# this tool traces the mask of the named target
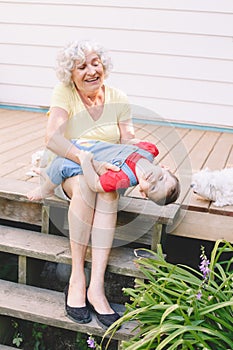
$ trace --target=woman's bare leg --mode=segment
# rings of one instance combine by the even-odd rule
[[[104,285],[104,278],[110,252],[115,231],[117,215],[118,196],[116,192],[109,193],[102,193],[97,195],[96,207],[92,231],[92,267],[90,284],[88,290],[88,299],[98,313],[103,314],[110,314],[114,312],[110,306],[105,294]]]
[[[86,305],[86,279],[84,269],[85,257],[93,221],[96,194],[90,190],[85,181],[83,176],[79,175],[74,177],[73,177],[66,180],[63,186],[64,190],[71,199],[68,215],[69,225],[70,241],[72,260],[72,267],[69,286],[69,290],[67,304],[72,307],[82,307]]]

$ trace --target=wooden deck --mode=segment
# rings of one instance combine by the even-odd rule
[[[226,206],[222,208],[217,208],[210,202],[202,199],[192,194],[190,187],[191,177],[193,173],[207,167],[213,170],[233,166],[233,135],[231,132],[209,131],[196,129],[182,128],[176,128],[172,126],[163,126],[151,124],[135,124],[136,136],[154,143],[158,146],[160,153],[156,160],[170,167],[172,171],[175,171],[181,182],[181,195],[178,201],[181,205],[182,211],[180,222],[186,217],[186,231],[181,228],[175,228],[175,234],[181,235],[186,235],[192,226],[198,228],[198,223],[203,227],[208,226],[203,237],[210,235],[209,228],[213,218],[218,221],[211,226],[215,226],[213,234],[218,231],[220,227],[228,232],[227,236],[229,240],[233,241],[233,206]],[[32,182],[39,182],[38,178],[25,175],[31,168],[31,155],[36,151],[44,148],[44,138],[47,119],[46,115],[41,113],[0,109],[0,137],[1,141],[0,154],[1,167],[0,172],[0,177],[3,178],[15,179]],[[195,237],[194,229],[190,234],[190,237]],[[131,191],[131,195],[137,196],[136,191]]]

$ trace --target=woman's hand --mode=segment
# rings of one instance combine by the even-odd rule
[[[121,170],[118,167],[107,162],[103,162],[95,161],[93,158],[93,153],[87,151],[81,150],[80,150],[78,154],[78,155],[81,165],[85,179],[88,185],[92,191],[97,192],[105,192],[101,184],[100,179],[100,175],[104,174],[105,172],[109,170],[117,171]]]
[[[98,175],[101,175],[105,173],[109,170],[115,171],[116,172],[120,171],[120,168],[117,166],[107,162],[102,161],[98,161],[94,160],[92,162],[96,172],[97,172]]]
[[[95,156],[91,152],[83,150],[79,150],[79,151],[77,155],[80,161],[81,166],[82,166],[88,162],[91,162],[93,166],[95,171],[98,175],[102,175],[103,174],[109,170],[116,171],[116,172],[120,170],[121,169],[117,166],[107,162],[94,160],[93,157]]]

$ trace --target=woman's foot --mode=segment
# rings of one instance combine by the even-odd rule
[[[103,314],[109,314],[114,313],[114,311],[111,307],[104,293],[92,292],[89,287],[87,291],[87,299],[89,302],[95,309],[98,313]]]
[[[87,303],[88,303],[91,310],[95,313],[98,324],[103,328],[106,329],[109,327],[116,321],[120,318],[120,315],[114,310],[113,310],[109,304],[105,295],[101,293],[98,297],[97,293],[96,292],[93,296],[89,290],[87,292]]]
[[[65,305],[66,313],[67,317],[74,321],[75,322],[83,324],[89,323],[91,320],[92,319],[91,316],[89,308],[86,305],[82,306],[72,306],[68,305],[68,296],[70,288],[69,284],[65,287],[64,291],[65,297]]]

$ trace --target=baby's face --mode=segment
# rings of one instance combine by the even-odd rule
[[[142,177],[139,182],[140,192],[146,196],[147,197],[156,202],[160,201],[161,200],[166,197],[167,194],[170,189],[171,188],[175,186],[175,179],[171,176],[170,172],[166,169],[158,167],[156,167],[149,173]]]

